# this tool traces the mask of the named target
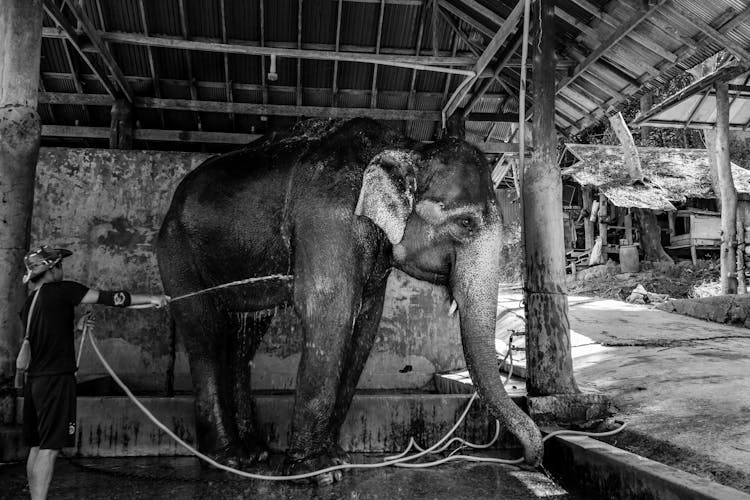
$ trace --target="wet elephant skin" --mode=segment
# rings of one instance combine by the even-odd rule
[[[299,368],[287,468],[294,473],[322,468],[347,459],[338,445],[339,431],[373,342],[382,311],[386,280],[393,266],[417,278],[447,286],[460,308],[463,347],[469,369],[488,408],[522,441],[528,462],[537,463],[542,455],[539,430],[504,394],[494,355],[494,322],[499,274],[500,219],[487,165],[480,151],[465,142],[450,137],[428,145],[418,145],[372,120],[357,119],[344,122],[304,122],[287,137],[262,139],[237,152],[211,158],[188,175],[178,186],[158,237],[157,252],[165,292],[175,296],[248,277],[293,274],[293,286],[284,285],[200,295],[171,304],[174,317],[188,352],[196,399],[197,436],[201,450],[233,464],[267,457],[263,442],[246,423],[238,427],[237,410],[247,397],[242,366],[235,366],[236,326],[232,310],[258,311],[278,301],[293,307],[305,335]],[[260,332],[243,342],[243,351],[251,360],[259,341]]]

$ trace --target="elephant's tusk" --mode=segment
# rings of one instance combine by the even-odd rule
[[[449,315],[452,316],[454,315],[458,307],[457,304],[458,303],[454,300],[452,300],[449,310]]]

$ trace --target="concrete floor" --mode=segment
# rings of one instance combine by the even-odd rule
[[[235,479],[222,472],[201,468],[194,458],[171,458],[82,459],[74,461],[90,468],[84,468],[59,458],[49,497],[56,499],[144,499],[161,498],[184,499],[234,499],[255,498],[289,500],[300,500],[312,498],[341,499],[436,499],[467,500],[497,498],[512,500],[529,500],[542,498],[546,500],[581,499],[586,497],[569,495],[542,473],[512,466],[472,464],[449,465],[423,470],[413,470],[389,468],[347,472],[342,482],[332,486],[319,488],[311,485]],[[0,499],[14,499],[28,496],[23,465],[0,466]],[[124,474],[136,475],[141,477],[130,477]],[[364,460],[376,460],[371,456]]]
[[[570,297],[569,316],[572,334],[575,378],[583,390],[599,391],[612,397],[619,411],[616,417],[630,425],[622,434],[607,440],[612,444],[734,488],[750,492],[750,329],[714,323],[614,300],[601,300],[584,297]],[[511,310],[503,322],[512,325],[524,311],[519,306],[521,293],[503,293],[501,305]]]

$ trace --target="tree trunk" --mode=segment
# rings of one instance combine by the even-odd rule
[[[562,207],[562,183],[559,167],[556,161],[556,134],[554,126],[555,67],[554,52],[554,3],[534,0],[531,19],[539,24],[532,46],[538,50],[533,62],[534,87],[536,96],[533,106],[533,132],[535,145],[531,161],[522,178],[526,265],[525,296],[527,327],[527,388],[529,395],[544,395],[579,392],[573,377],[566,283]]]
[[[653,211],[646,209],[636,209],[638,220],[640,227],[640,240],[641,246],[644,252],[644,259],[648,261],[660,261],[674,263],[673,259],[666,253],[661,244],[661,229],[658,223],[656,216]]]
[[[723,294],[737,294],[736,237],[737,202],[737,195],[732,176],[729,157],[729,118],[728,85],[724,83],[716,83],[717,120],[716,135],[716,160],[721,198],[721,225],[722,229],[721,252],[721,274],[720,281]]]

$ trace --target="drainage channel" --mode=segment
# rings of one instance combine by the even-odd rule
[[[619,500],[637,499],[642,500],[750,500],[749,494],[646,458],[591,438],[582,436],[556,436],[546,442],[544,466],[563,486],[586,497]]]

